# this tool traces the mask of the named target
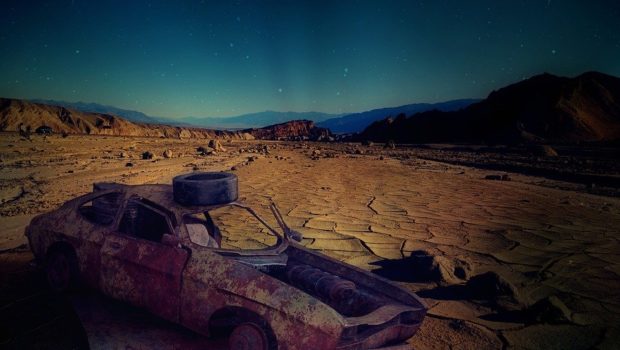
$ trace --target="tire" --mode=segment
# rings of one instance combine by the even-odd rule
[[[235,174],[223,172],[199,172],[176,176],[173,180],[173,188],[174,198],[177,203],[187,206],[202,206],[224,204],[237,200],[238,196],[238,180]]]
[[[270,339],[268,332],[261,324],[253,322],[246,322],[240,324],[234,328],[229,337],[228,345],[230,350],[269,350],[276,349],[277,345]]]
[[[60,293],[75,290],[78,284],[78,268],[77,259],[74,252],[68,249],[55,249],[49,253],[46,260],[45,269],[46,278],[51,289],[55,292]]]

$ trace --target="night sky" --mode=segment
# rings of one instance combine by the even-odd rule
[[[484,97],[492,90],[542,72],[573,76],[592,69],[620,77],[620,1],[533,0],[529,1],[306,1],[266,2],[256,1],[225,2],[207,1],[102,1],[80,0],[54,1],[2,0],[0,12],[0,97],[37,98],[103,103],[165,117],[205,116],[227,116],[266,110],[290,111],[353,112],[418,102],[436,102],[459,98]]]

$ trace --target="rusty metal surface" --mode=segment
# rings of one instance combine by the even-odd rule
[[[375,348],[411,337],[419,327],[426,312],[426,307],[418,297],[371,273],[337,261],[288,240],[289,230],[278,211],[272,209],[284,232],[274,247],[237,253],[199,246],[192,242],[183,223],[184,214],[212,210],[219,206],[185,207],[175,204],[170,185],[146,185],[134,186],[108,184],[95,187],[96,191],[68,202],[56,211],[35,217],[26,231],[32,251],[40,262],[44,262],[49,250],[59,246],[75,251],[81,279],[88,285],[112,297],[142,308],[169,321],[177,323],[205,336],[213,335],[250,320],[263,326],[268,341],[277,342],[280,349],[364,349]],[[139,200],[154,212],[165,217],[168,228],[158,243],[120,232],[132,218],[132,207]],[[239,331],[237,339],[242,339],[251,328]],[[121,218],[126,211],[129,218]]]

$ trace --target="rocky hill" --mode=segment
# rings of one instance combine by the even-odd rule
[[[251,135],[258,139],[277,140],[325,140],[329,138],[331,134],[329,129],[317,127],[312,120],[295,120],[287,122],[273,125],[257,129],[246,129],[241,132],[252,134]]]
[[[588,72],[574,78],[559,77],[549,74],[542,74],[492,92],[486,99],[459,111],[449,112],[432,111],[415,114],[411,116],[401,115],[373,123],[360,134],[359,138],[377,141],[393,140],[405,143],[480,143],[505,144],[529,142],[552,143],[568,143],[591,142],[617,143],[620,139],[620,78],[596,72]]]
[[[189,127],[178,127],[165,125],[131,122],[123,118],[108,114],[81,112],[60,106],[55,106],[30,102],[24,100],[0,98],[0,131],[17,131],[21,126],[24,130],[28,128],[33,131],[42,126],[48,126],[56,133],[107,135],[186,138],[200,138],[204,139],[217,138],[252,139],[252,135],[247,133],[215,130]]]

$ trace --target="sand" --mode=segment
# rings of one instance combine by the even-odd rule
[[[91,190],[93,181],[112,181],[131,184],[152,183],[169,183],[175,175],[196,170],[233,170],[239,177],[241,197],[251,205],[264,210],[271,199],[278,204],[290,226],[304,234],[303,244],[343,261],[376,272],[423,296],[431,309],[421,329],[408,343],[415,349],[519,349],[556,348],[561,349],[618,348],[620,337],[616,324],[620,324],[620,202],[618,198],[589,194],[562,183],[515,173],[507,173],[512,181],[487,181],[484,176],[498,172],[416,158],[416,150],[408,150],[406,159],[379,147],[363,154],[351,153],[352,145],[335,144],[241,141],[223,142],[226,152],[205,156],[196,154],[196,147],[205,145],[205,141],[94,136],[34,137],[32,142],[21,140],[14,134],[0,134],[0,255],[1,270],[9,272],[2,281],[2,302],[9,303],[20,294],[32,293],[28,283],[20,283],[34,272],[27,265],[31,258],[22,231],[32,215],[51,210],[66,200]],[[141,154],[146,151],[154,152],[155,159],[141,160]],[[163,158],[165,149],[172,149],[172,158]],[[269,154],[260,151],[268,144]]]

